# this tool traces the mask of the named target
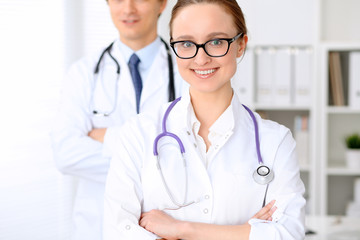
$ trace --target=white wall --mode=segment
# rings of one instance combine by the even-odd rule
[[[70,64],[82,56],[106,45],[113,41],[117,36],[117,32],[112,23],[109,14],[108,7],[105,0],[50,0],[0,0],[0,67],[1,71],[0,88],[1,129],[0,134],[0,239],[9,240],[38,239],[49,240],[62,240],[69,239],[71,212],[75,182],[73,178],[63,175],[55,168],[49,137],[49,132],[55,115],[63,77]],[[169,4],[159,21],[159,31],[163,38],[168,41],[168,28],[167,24],[171,8],[175,1],[169,0]]]
[[[70,212],[68,206],[72,199],[71,179],[63,176],[54,168],[48,134],[55,113],[64,66],[64,34],[63,1],[59,0],[0,0],[0,7],[0,64],[1,68],[0,91],[1,127],[0,154],[0,239],[65,239],[68,235]]]

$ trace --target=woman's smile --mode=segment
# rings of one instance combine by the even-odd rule
[[[212,76],[213,76],[218,69],[219,68],[214,68],[210,69],[193,69],[193,71],[198,77],[203,78],[208,78]]]

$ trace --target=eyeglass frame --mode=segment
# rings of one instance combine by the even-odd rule
[[[176,56],[181,59],[189,59],[193,58],[197,55],[199,48],[203,48],[204,51],[208,56],[213,57],[221,57],[225,56],[228,52],[231,44],[232,43],[244,35],[244,33],[239,33],[239,34],[232,38],[217,38],[211,39],[202,44],[198,44],[188,40],[177,41],[171,42],[170,40],[170,45]],[[224,40],[228,42],[228,47],[226,51],[223,55],[215,56],[211,55],[206,51],[205,46],[208,43],[215,40]],[[174,47],[174,46],[176,43],[180,43],[183,42],[189,42],[195,45],[196,46],[196,50],[194,55],[191,57],[180,57],[177,53]]]

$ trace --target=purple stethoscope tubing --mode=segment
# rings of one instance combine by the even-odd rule
[[[180,149],[181,153],[183,154],[185,153],[185,149],[183,144],[179,137],[176,135],[167,131],[166,126],[166,122],[169,114],[175,105],[175,104],[181,100],[181,97],[175,99],[169,106],[164,115],[162,122],[162,133],[157,136],[154,141],[153,148],[153,152],[155,156],[159,156],[157,148],[158,142],[162,137],[168,136],[173,138],[178,142]]]
[[[166,126],[166,122],[169,115],[171,111],[176,104],[178,102],[181,100],[181,96],[172,102],[167,109],[164,115],[162,122],[162,133],[157,136],[154,141],[153,148],[153,152],[155,156],[159,155],[157,150],[158,142],[162,137],[168,136],[173,138],[178,142],[180,149],[181,153],[183,154],[185,153],[185,149],[183,144],[179,137],[176,135],[167,131]],[[260,151],[259,133],[258,129],[258,125],[254,115],[252,111],[246,106],[242,104],[245,109],[247,110],[251,117],[254,124],[255,132],[256,151],[259,164],[263,164],[263,162]]]
[[[162,132],[155,139],[153,145],[153,153],[157,158],[157,167],[161,175],[162,181],[169,196],[172,201],[177,207],[175,208],[165,208],[168,210],[176,210],[190,205],[196,202],[194,201],[186,203],[186,193],[185,194],[185,198],[183,204],[178,203],[174,198],[169,188],[166,183],[164,176],[161,169],[158,150],[158,143],[161,138],[166,136],[170,137],[174,139],[178,142],[182,156],[185,168],[186,170],[186,163],[184,155],[185,149],[183,144],[180,138],[176,135],[172,133],[167,131],[166,126],[166,122],[169,115],[174,106],[181,100],[181,96],[172,102],[167,109],[162,120]],[[242,105],[247,111],[251,117],[254,125],[255,135],[256,150],[258,162],[260,166],[254,171],[253,176],[254,180],[258,183],[263,185],[267,185],[263,202],[262,206],[265,206],[267,192],[269,184],[274,178],[274,173],[270,169],[270,168],[264,165],[261,155],[260,150],[259,131],[257,122],[255,117],[252,111],[246,106],[242,104]],[[185,182],[186,186],[186,191],[187,193],[187,170],[186,172],[186,178]]]
[[[263,164],[263,162],[260,151],[259,133],[258,129],[258,125],[255,117],[253,113],[248,107],[243,104],[241,105],[247,110],[251,117],[252,118],[255,130],[255,137],[256,149],[258,161],[259,164]]]

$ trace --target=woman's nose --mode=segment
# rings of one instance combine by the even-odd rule
[[[206,64],[211,61],[211,57],[207,54],[203,48],[199,48],[199,49],[195,57],[194,58],[195,63],[201,66]]]

